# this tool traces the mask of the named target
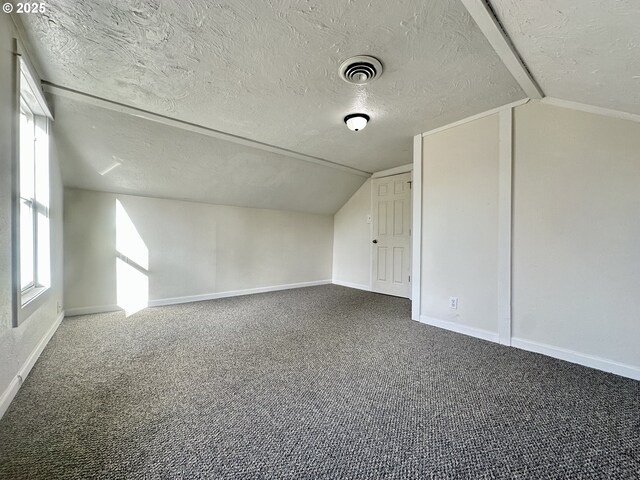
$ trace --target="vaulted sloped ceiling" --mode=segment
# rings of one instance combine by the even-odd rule
[[[640,3],[636,0],[535,0],[531,1],[513,0],[491,0],[491,5],[506,32],[547,96],[561,99],[634,114],[640,114]]]
[[[322,214],[334,214],[365,180],[366,176],[285,156],[164,125],[160,123],[56,96],[53,101],[56,118],[53,126],[54,154],[63,166],[63,181],[66,186],[118,193],[187,200],[207,203],[300,211]]]
[[[23,17],[27,34],[36,48],[45,79],[58,85],[233,134],[371,171],[411,162],[411,135],[524,97],[522,91],[496,55],[459,0],[328,0],[318,1],[296,0],[144,0],[56,0],[47,2],[47,14]],[[338,77],[338,67],[346,57],[365,53],[379,57],[386,69],[381,79],[360,88],[346,83]],[[372,117],[371,127],[357,135],[344,128],[342,117],[355,111],[363,111]]]
[[[203,0],[77,0],[73,2],[51,0],[44,15],[23,16],[24,31],[46,82],[68,89],[370,172],[410,163],[413,135],[525,97],[521,90],[459,0],[349,0],[264,0],[207,1]],[[60,157],[66,184],[111,191],[120,190],[165,196],[180,195],[169,182],[143,185],[156,175],[144,155],[159,150],[173,134],[180,138],[185,135],[101,111],[93,106],[57,99],[56,104],[56,127],[72,155]],[[352,193],[363,178],[338,170],[328,175],[318,175],[318,166],[303,165],[294,170],[295,161],[270,154],[252,156],[264,167],[245,172],[239,164],[229,165],[229,158],[241,158],[246,152],[237,144],[205,148],[211,140],[197,139],[194,146],[177,149],[163,148],[161,158],[184,175],[184,188],[199,191],[205,167],[217,173],[217,194],[197,195],[201,200],[258,206],[249,186],[273,180],[267,173],[278,171],[299,183],[301,196],[285,195],[271,205],[287,204],[291,208],[325,211],[338,207],[328,199],[305,198],[306,186],[327,181],[319,191],[342,198],[341,185],[351,185]],[[364,87],[347,84],[338,77],[338,67],[343,60],[357,54],[371,54],[383,61],[383,77]],[[86,174],[87,168],[113,156],[126,158],[126,167],[98,177]],[[346,129],[342,117],[356,111],[371,115],[370,127],[356,134]],[[133,129],[143,129],[148,150],[136,148]],[[96,129],[85,139],[86,127],[73,117],[84,118],[87,125],[96,116]],[[234,194],[220,187],[227,178],[240,189]],[[128,178],[129,170],[137,172],[138,183]]]
[[[519,99],[525,96],[460,0],[326,0],[322,1],[294,0],[78,0],[73,2],[51,0],[44,15],[21,15],[23,34],[30,44],[44,80],[62,90],[78,91],[71,98],[54,97],[57,118],[55,130],[66,184],[86,188],[240,205],[333,213],[364,180],[358,173],[326,167],[287,156],[197,134],[102,109],[82,99],[92,96],[369,172],[411,162],[411,136]],[[640,114],[640,5],[630,0],[542,1],[490,0],[491,8],[545,95],[631,113]],[[364,87],[343,83],[337,73],[341,60],[360,53],[378,56],[386,69],[380,79]],[[356,111],[371,115],[370,127],[356,134],[346,130],[341,118]]]

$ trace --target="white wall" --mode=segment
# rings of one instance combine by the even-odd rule
[[[498,181],[498,114],[490,116],[430,135],[423,138],[423,183],[422,228],[421,315],[429,319],[451,322],[476,329],[497,332],[498,305],[497,298],[498,273],[497,269]],[[449,309],[449,297],[458,297],[458,310]]]
[[[370,290],[371,254],[371,224],[367,222],[367,215],[371,214],[371,179],[368,179],[360,188],[334,216],[333,267],[333,281],[338,284],[366,290]]]
[[[535,103],[516,108],[514,119],[515,142],[513,252],[513,336],[519,338],[640,367],[640,123],[623,120]]]
[[[640,123],[531,102],[515,108],[513,130],[513,181],[511,296],[500,300],[512,306],[511,345],[640,379],[640,213]],[[497,341],[499,318],[498,291],[498,228],[499,120],[496,114],[423,137],[422,268],[421,319],[435,325]],[[459,296],[459,310],[451,310],[446,306],[449,296]]]
[[[45,293],[46,299],[40,308],[16,328],[12,328],[11,309],[11,211],[11,132],[14,115],[12,84],[13,39],[16,34],[9,15],[2,14],[0,18],[0,153],[0,249],[0,417],[19,386],[18,373],[24,374],[28,364],[29,357],[57,320],[57,305],[62,303],[63,292],[62,271],[62,186],[55,151],[51,152],[50,173],[51,177],[50,194],[52,287]]]
[[[117,302],[116,253],[116,200],[120,201],[149,251],[148,279],[149,283],[149,301],[154,301],[308,282],[331,281],[333,230],[333,216],[272,210],[225,206],[105,193],[75,189],[65,189],[65,305],[68,312],[77,313],[115,307]]]

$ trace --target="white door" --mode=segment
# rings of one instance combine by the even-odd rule
[[[410,276],[411,256],[410,222],[411,218],[411,172],[387,177],[373,179],[372,188],[373,205],[372,220],[372,240],[373,244],[372,267],[372,290],[379,293],[409,298],[411,294]]]

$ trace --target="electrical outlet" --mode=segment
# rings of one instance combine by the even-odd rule
[[[452,309],[457,309],[458,307],[458,297],[449,297],[449,308]]]
[[[63,308],[61,304],[59,303],[61,302],[57,302],[57,313],[61,313]]]
[[[367,214],[366,221],[367,224],[370,224],[372,222],[372,218],[371,214]]]

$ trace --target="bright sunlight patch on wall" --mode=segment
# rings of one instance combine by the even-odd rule
[[[147,307],[149,300],[149,282],[148,278],[149,258],[149,250],[120,201],[116,199],[116,253],[117,305],[125,311],[127,317]]]

